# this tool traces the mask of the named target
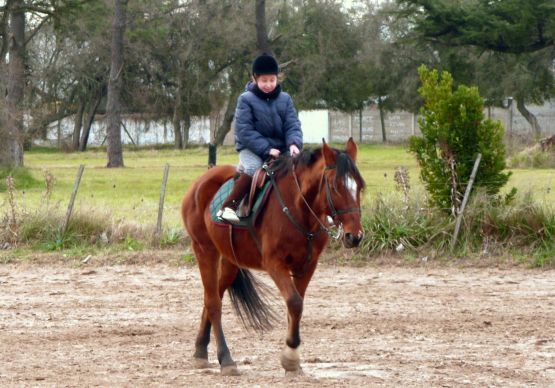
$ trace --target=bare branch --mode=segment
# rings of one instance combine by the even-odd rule
[[[50,19],[50,16],[44,18],[43,19],[34,29],[29,32],[24,42],[24,45],[27,45],[32,39],[40,30],[45,23]]]

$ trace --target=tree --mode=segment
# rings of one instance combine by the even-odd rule
[[[369,77],[369,72],[360,57],[361,37],[347,13],[342,10],[340,2],[323,2],[311,0],[302,2],[296,7],[283,7],[279,14],[278,21],[279,31],[283,38],[274,46],[274,50],[279,58],[288,58],[287,76],[284,82],[287,90],[294,96],[296,106],[300,109],[337,109],[350,112],[358,111],[370,95],[366,81]]]
[[[402,10],[397,13],[406,18],[415,26],[414,31],[419,38],[432,44],[441,51],[452,51],[453,46],[464,50],[451,56],[471,56],[475,71],[475,77],[473,81],[480,85],[490,105],[494,103],[500,106],[500,101],[509,96],[515,97],[517,108],[530,125],[537,139],[542,131],[536,118],[526,107],[527,103],[542,103],[553,95],[555,91],[552,67],[555,56],[554,44],[555,34],[555,7],[552,0],[542,0],[531,2],[523,2],[516,0],[491,1],[479,0],[469,0],[461,2],[455,2],[443,0],[398,0]],[[450,69],[457,80],[461,81],[459,74]],[[475,51],[467,49],[475,46]]]
[[[498,105],[510,95],[514,98],[518,110],[531,126],[533,138],[537,141],[542,135],[542,129],[535,115],[527,109],[526,104],[530,103],[541,104],[553,96],[555,91],[555,80],[552,70],[552,58],[549,50],[542,50],[533,53],[525,54],[502,54],[494,52],[486,52],[476,58],[475,65],[475,81],[481,88],[485,97],[494,104]]]
[[[470,45],[498,52],[518,54],[534,52],[553,46],[555,41],[555,8],[552,0],[521,1],[517,0],[503,0],[499,1],[479,0],[454,1],[448,0],[397,0],[402,7],[402,14],[414,22],[416,31],[431,42],[439,42],[452,46],[463,46]]]
[[[107,120],[107,152],[108,160],[107,167],[123,167],[123,157],[121,137],[121,99],[122,83],[124,67],[124,36],[126,21],[127,0],[115,0],[113,24],[113,28],[110,75],[108,85]]]
[[[418,77],[416,69],[421,63],[429,63],[430,56],[425,53],[423,49],[417,46],[414,42],[404,39],[409,29],[405,20],[393,18],[391,14],[397,10],[397,6],[390,2],[384,2],[380,8],[369,7],[366,11],[359,27],[362,35],[361,57],[363,58],[361,62],[367,62],[366,70],[368,74],[362,79],[369,83],[368,88],[372,102],[376,103],[380,113],[383,141],[387,141],[387,132],[384,118],[385,112],[400,109],[416,113],[421,104],[421,100],[417,93]]]
[[[83,3],[91,0],[46,0],[36,1],[8,0],[0,9],[0,62],[1,74],[7,77],[0,82],[5,89],[5,99],[1,113],[2,130],[0,134],[3,138],[0,142],[0,164],[11,166],[23,164],[23,145],[28,145],[30,136],[38,129],[44,128],[49,122],[54,121],[69,114],[63,109],[43,113],[41,109],[29,109],[35,101],[51,103],[56,106],[43,89],[36,86],[40,83],[46,84],[40,74],[59,52],[55,50],[51,58],[46,57],[50,50],[39,50],[31,52],[33,45],[38,46],[45,41],[45,31],[58,21],[62,19],[69,19],[73,16],[73,12],[81,7]],[[29,121],[23,119],[26,112],[32,112]],[[42,78],[35,83],[33,77]],[[26,23],[28,17],[33,23]]]
[[[270,43],[267,32],[266,19],[266,0],[256,0],[256,8],[255,12],[257,45],[258,50],[261,52],[272,53]]]
[[[13,0],[6,3],[6,12],[9,16],[9,25],[8,34],[4,36],[4,41],[8,49],[9,58],[5,109],[5,113],[3,123],[4,128],[0,134],[2,138],[0,153],[0,165],[11,167],[23,166],[23,105],[25,78],[25,19],[24,4],[23,0]]]
[[[455,215],[459,212],[464,192],[477,154],[482,153],[482,159],[475,182],[475,186],[484,188],[489,195],[495,195],[508,180],[511,173],[502,173],[505,168],[505,149],[503,143],[503,129],[499,123],[483,117],[483,101],[476,87],[469,87],[462,85],[453,90],[453,77],[447,72],[443,72],[440,77],[436,70],[428,70],[424,65],[419,68],[422,86],[419,90],[424,100],[419,121],[422,137],[411,137],[409,148],[415,155],[421,169],[421,177],[433,203],[443,209]]]

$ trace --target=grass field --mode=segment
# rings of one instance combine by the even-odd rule
[[[63,212],[67,206],[78,166],[84,164],[85,170],[78,193],[75,208],[81,211],[104,211],[116,219],[143,224],[155,224],[157,219],[160,188],[165,164],[169,163],[170,169],[164,208],[164,227],[169,228],[180,228],[179,209],[181,199],[192,181],[206,171],[207,157],[207,148],[201,147],[183,151],[164,149],[124,150],[125,169],[105,169],[107,160],[105,150],[95,150],[84,153],[61,153],[43,149],[33,150],[25,154],[25,163],[35,180],[44,181],[44,173],[47,169],[56,179],[49,206],[58,206]],[[361,145],[359,151],[358,165],[367,183],[366,202],[370,203],[377,193],[387,194],[395,191],[394,172],[397,166],[404,166],[409,170],[411,188],[422,188],[418,175],[419,170],[413,156],[402,146]],[[515,169],[506,190],[514,186],[521,192],[531,191],[537,200],[552,204],[555,200],[555,169]],[[17,191],[16,200],[21,208],[30,210],[47,205],[43,197],[44,185],[39,184],[32,188]],[[218,164],[235,164],[239,158],[231,146],[218,149]],[[7,206],[6,193],[0,193],[0,214],[4,213]]]

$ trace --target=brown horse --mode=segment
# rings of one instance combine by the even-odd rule
[[[271,326],[274,315],[256,289],[257,285],[248,269],[266,271],[275,283],[286,303],[288,314],[288,328],[285,347],[281,355],[281,364],[286,372],[300,373],[301,369],[298,348],[301,342],[299,329],[305,292],[317,265],[318,259],[331,234],[330,217],[342,232],[343,244],[347,247],[357,247],[363,236],[360,214],[360,196],[365,184],[355,164],[358,146],[349,138],[344,152],[331,148],[324,142],[321,148],[314,150],[305,150],[296,158],[282,157],[275,161],[267,171],[273,187],[261,214],[256,218],[254,236],[245,229],[223,227],[213,222],[209,209],[210,203],[220,186],[235,174],[235,167],[227,166],[211,168],[193,184],[182,201],[182,218],[192,240],[192,247],[196,256],[204,288],[204,306],[194,354],[196,367],[208,367],[208,345],[212,327],[217,343],[217,355],[222,375],[236,375],[238,371],[225,341],[221,319],[223,293],[228,290],[236,311],[245,323],[245,317],[254,328],[263,329]]]

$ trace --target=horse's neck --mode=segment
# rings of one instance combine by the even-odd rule
[[[291,179],[293,182],[293,189],[295,192],[295,199],[296,203],[300,203],[302,211],[307,213],[310,211],[305,207],[308,205],[319,219],[325,212],[325,197],[323,191],[323,181],[321,186],[320,182],[322,177],[321,174],[307,168],[297,172],[297,179],[300,189],[294,181],[294,178],[291,173]]]

